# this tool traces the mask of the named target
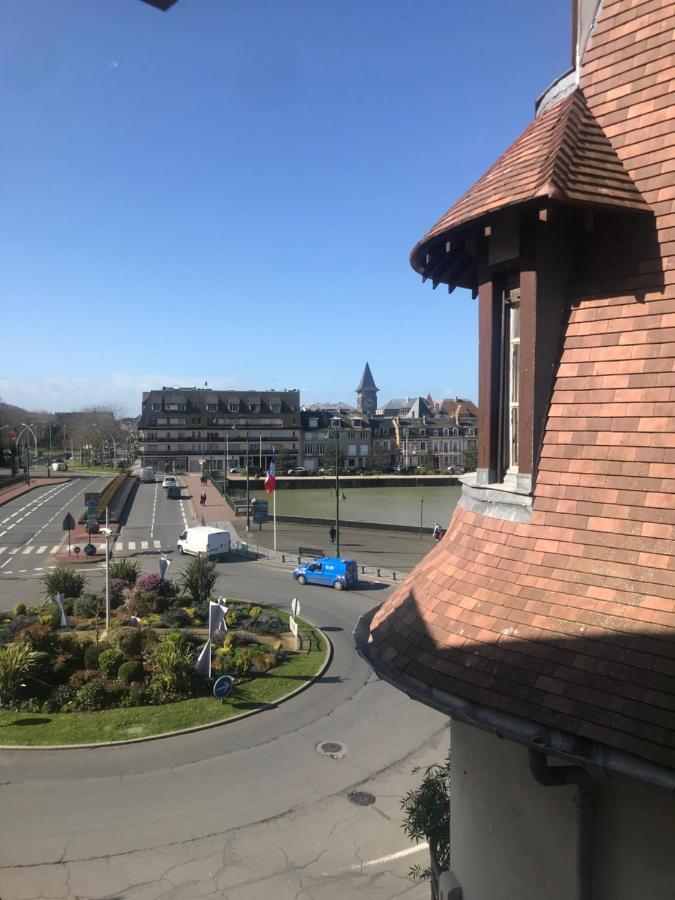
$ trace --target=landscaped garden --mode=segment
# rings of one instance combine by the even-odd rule
[[[120,559],[110,563],[110,627],[105,632],[105,600],[102,594],[87,592],[86,576],[69,567],[57,567],[43,578],[44,595],[35,606],[16,605],[12,611],[0,614],[0,745],[36,745],[101,742],[132,739],[198,726],[240,715],[272,703],[301,686],[322,668],[328,647],[319,631],[300,620],[302,644],[299,651],[288,627],[288,614],[280,609],[227,599],[226,629],[211,634],[211,678],[197,673],[197,657],[209,638],[209,607],[216,579],[215,565],[204,557],[192,560],[177,581],[141,573],[138,563]],[[214,680],[226,674],[235,679],[231,693],[222,702],[212,696]],[[61,597],[69,627],[64,628],[57,596]]]

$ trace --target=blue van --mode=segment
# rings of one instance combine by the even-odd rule
[[[294,569],[292,577],[301,584],[310,583],[331,586],[338,590],[355,586],[358,582],[358,576],[357,563],[353,560],[338,558],[324,558],[316,558],[310,563],[303,564]]]

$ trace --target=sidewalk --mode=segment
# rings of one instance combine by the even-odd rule
[[[433,537],[425,533],[421,540],[417,533],[344,527],[340,529],[340,556],[354,558],[361,566],[365,565],[404,573],[410,571],[435,545]],[[199,473],[181,476],[191,496],[196,522],[228,529],[233,542],[246,541],[250,550],[264,555],[274,547],[273,523],[271,517],[271,501],[269,522],[261,526],[251,523],[251,531],[246,535],[246,518],[236,516],[219,491],[210,482],[205,485],[201,485]],[[309,547],[323,551],[327,555],[335,554],[336,548],[330,544],[328,529],[325,525],[317,525],[277,522],[277,552],[297,557],[299,547]],[[206,506],[200,507],[199,498],[202,493],[206,493]]]

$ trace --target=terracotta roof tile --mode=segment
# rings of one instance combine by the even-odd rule
[[[420,271],[424,269],[419,251],[432,240],[486,214],[511,206],[538,199],[553,199],[561,201],[644,210],[647,206],[607,137],[590,111],[581,91],[576,89],[572,94],[538,116],[496,162],[450,209],[430,230],[412,252],[412,265]]]

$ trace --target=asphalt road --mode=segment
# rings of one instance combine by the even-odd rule
[[[411,846],[400,828],[399,797],[420,780],[410,769],[444,759],[448,738],[445,719],[377,680],[353,651],[351,633],[358,615],[385,597],[389,588],[367,584],[364,590],[339,593],[326,588],[293,585],[288,573],[268,563],[236,562],[219,564],[219,590],[225,594],[289,607],[293,594],[302,601],[302,615],[325,629],[335,648],[330,667],[318,683],[284,705],[226,726],[190,735],[124,747],[66,751],[5,751],[0,754],[0,796],[4,813],[0,821],[0,888],[3,900],[23,898],[188,898],[211,896],[243,900],[271,895],[279,898],[428,897],[428,887],[413,884],[406,874],[411,863],[425,863],[425,853]],[[354,789],[372,792],[376,801],[366,808],[352,804],[347,795]],[[335,759],[316,751],[324,741],[337,742],[344,748]]]
[[[144,552],[174,551],[179,533],[185,528],[189,518],[192,514],[188,492],[184,487],[182,499],[169,499],[160,482],[139,484],[126,522],[120,531],[115,548],[115,553],[121,553],[125,556],[134,556]]]
[[[101,491],[111,476],[79,477],[69,482],[37,488],[16,498],[0,508],[0,608],[5,609],[14,603],[17,585],[21,593],[24,580],[37,580],[54,564],[51,554],[64,538],[62,527],[63,519],[69,511],[77,521],[84,508],[84,494],[89,491]]]

